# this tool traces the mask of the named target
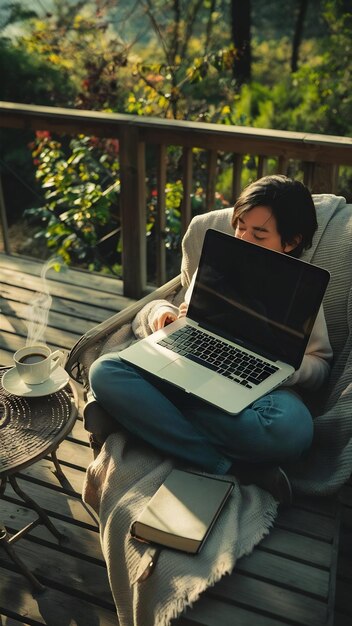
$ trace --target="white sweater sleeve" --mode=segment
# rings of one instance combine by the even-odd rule
[[[155,331],[155,324],[158,317],[165,312],[174,313],[177,318],[178,312],[178,308],[167,301],[168,300],[160,299],[148,303],[139,311],[132,322],[132,329],[136,338],[141,339]]]
[[[148,323],[153,333],[157,330],[156,325],[157,320],[162,314],[167,313],[173,314],[177,317],[179,313],[179,308],[169,303],[168,304],[164,304],[153,308],[149,314],[148,319]]]
[[[290,386],[298,384],[305,388],[318,389],[330,373],[330,364],[333,354],[328,335],[324,313],[322,305],[318,313],[300,368],[291,376],[289,380],[285,381],[285,386]]]

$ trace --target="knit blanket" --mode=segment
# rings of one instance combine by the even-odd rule
[[[241,487],[234,478],[235,486],[231,495],[199,554],[191,555],[166,548],[162,549],[153,573],[143,582],[136,582],[142,558],[149,553],[150,547],[130,536],[130,528],[150,498],[160,486],[173,467],[171,461],[163,458],[148,446],[138,445],[119,432],[109,436],[96,460],[89,466],[84,487],[84,500],[96,510],[100,517],[102,550],[106,560],[109,579],[120,626],[168,626],[173,618],[177,617],[197,600],[203,591],[233,570],[237,559],[251,552],[256,544],[269,532],[277,511],[277,504],[271,495],[255,486]]]

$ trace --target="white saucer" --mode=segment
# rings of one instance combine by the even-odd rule
[[[63,388],[69,382],[69,375],[63,368],[59,366],[54,371],[48,379],[42,383],[34,385],[27,385],[20,377],[15,367],[7,371],[4,375],[2,380],[2,384],[5,390],[14,395],[24,397],[40,397],[52,394]]]

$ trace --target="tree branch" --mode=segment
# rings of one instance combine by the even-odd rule
[[[300,0],[299,3],[298,15],[296,20],[292,46],[291,65],[291,72],[295,72],[298,68],[298,64],[299,50],[302,39],[305,16],[307,11],[308,4],[308,0]]]
[[[205,54],[207,54],[209,49],[212,30],[212,17],[216,7],[216,0],[212,0],[211,3],[209,11],[209,16],[207,22],[206,32],[205,47]]]
[[[189,16],[187,16],[186,23],[186,29],[183,44],[180,53],[181,58],[185,58],[187,50],[193,31],[195,18],[203,3],[203,0],[199,0],[194,4],[193,11],[191,6],[191,12]]]
[[[163,49],[168,64],[171,65],[171,61],[168,49],[164,38],[161,32],[159,25],[156,20],[152,11],[153,8],[151,0],[145,0],[147,6],[145,8],[146,13],[150,20],[153,28],[156,34],[159,39]],[[143,6],[143,0],[142,3]]]

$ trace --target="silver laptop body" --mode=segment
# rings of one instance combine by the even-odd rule
[[[121,359],[142,369],[231,414],[236,414],[287,380],[300,366],[311,331],[330,277],[326,270],[284,254],[272,251],[210,228],[206,233],[199,265],[187,315],[120,352]]]

